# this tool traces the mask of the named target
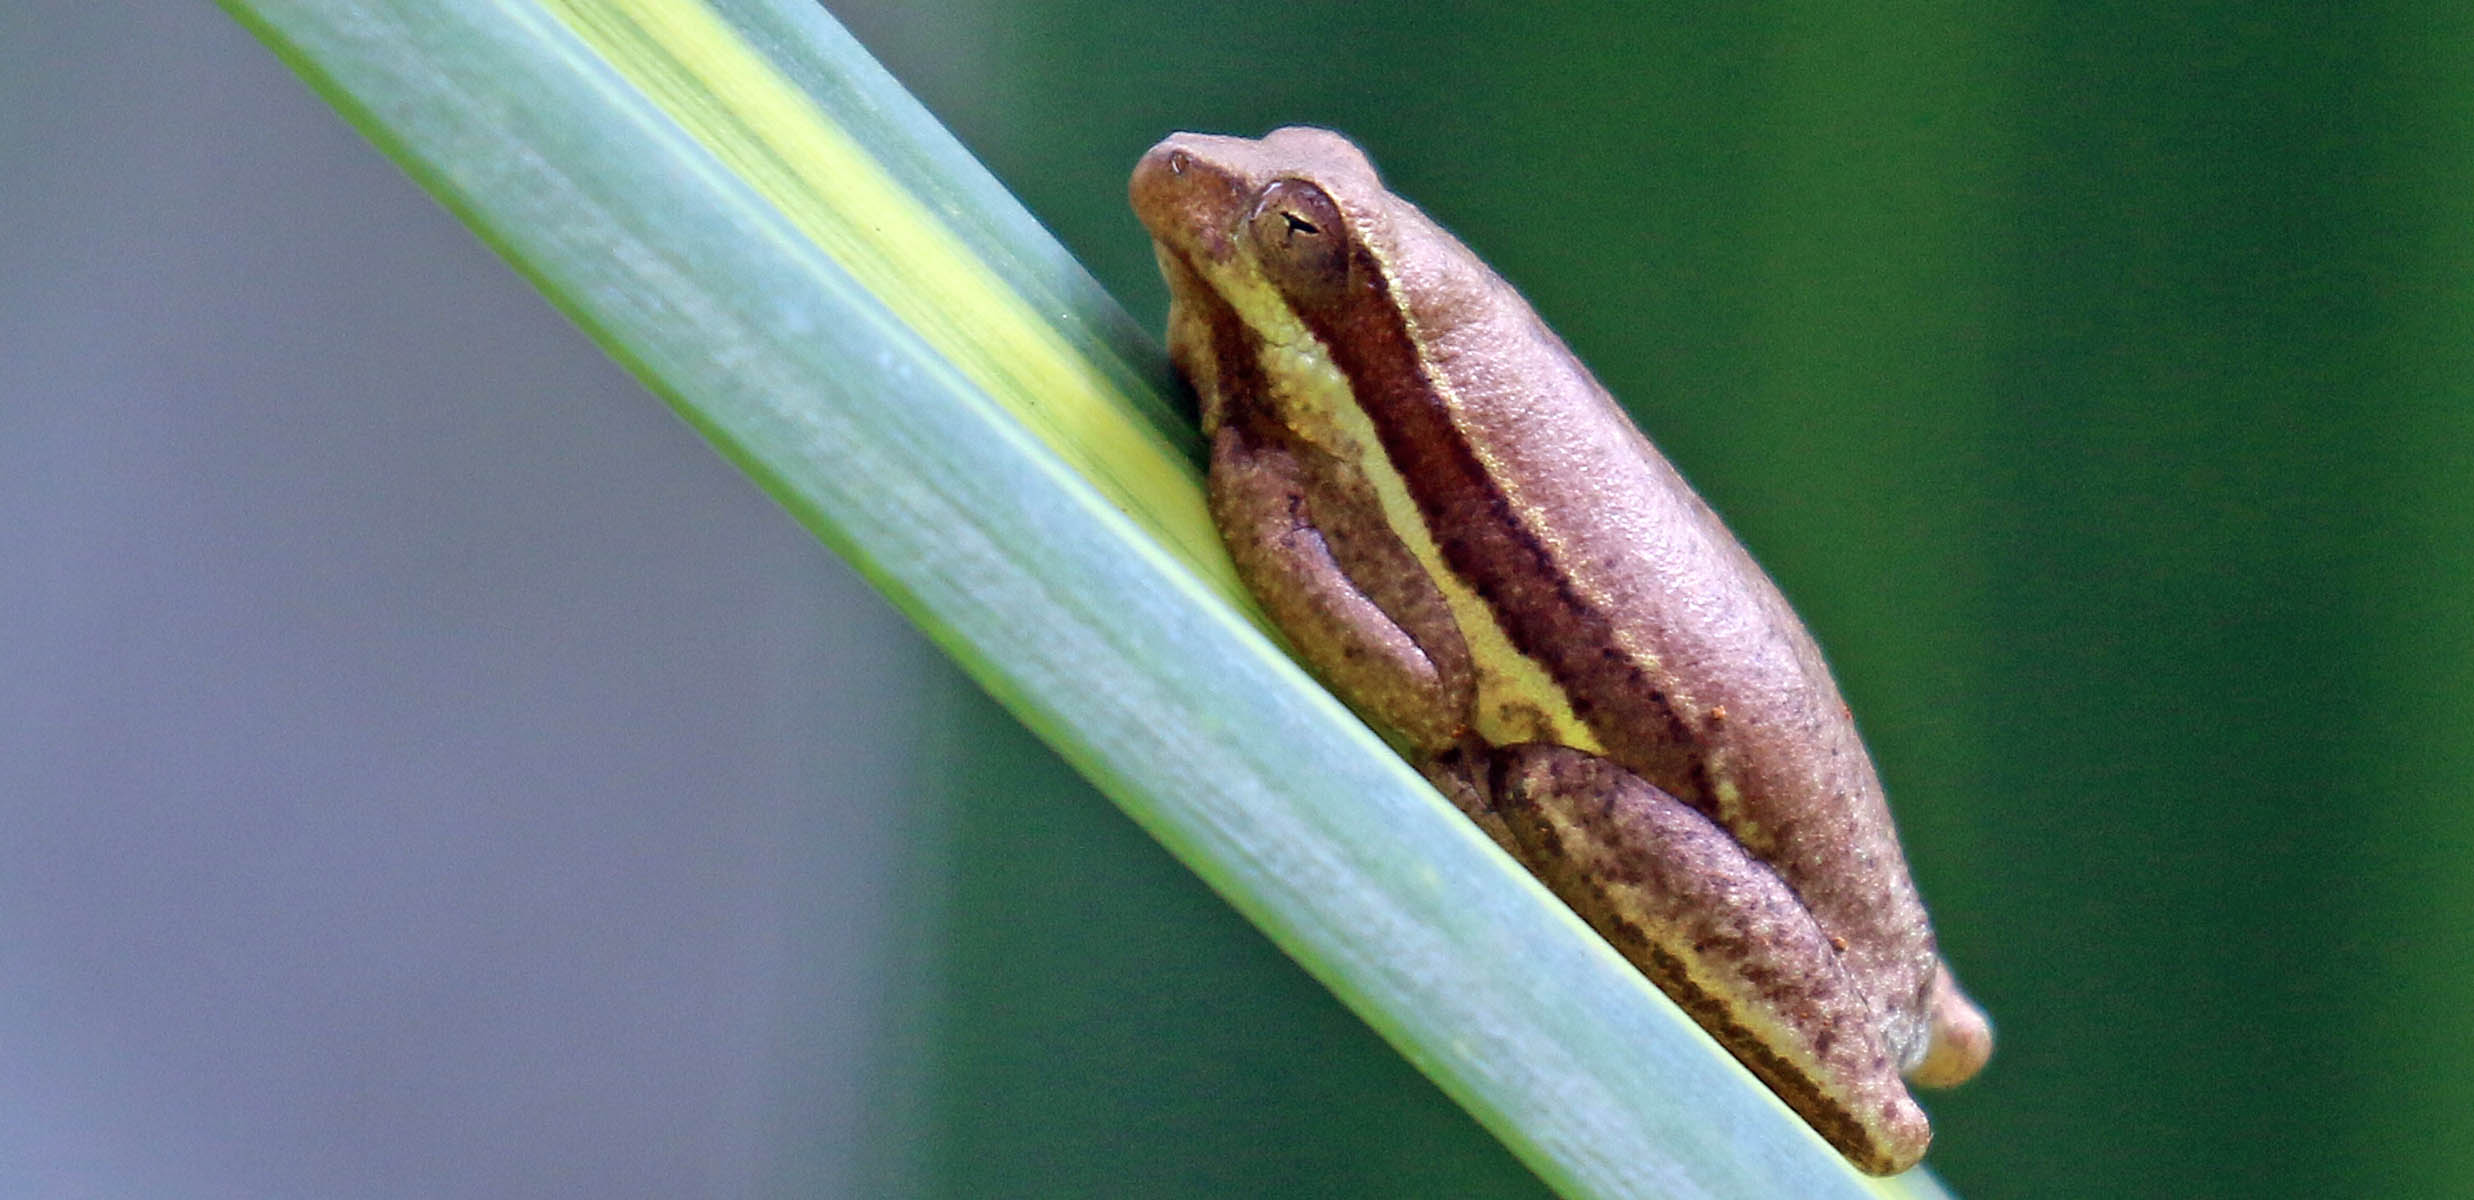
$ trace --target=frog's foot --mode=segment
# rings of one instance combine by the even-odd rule
[[[1959,989],[1946,963],[1937,968],[1928,1002],[1930,1036],[1925,1058],[1906,1073],[1909,1081],[1922,1087],[1940,1088],[1955,1086],[1974,1076],[1989,1059],[1994,1038],[1988,1016]]]
[[[1525,745],[1498,751],[1489,792],[1528,868],[1859,1168],[1879,1175],[1902,1171],[1921,1157],[1930,1139],[1929,1124],[1901,1081],[1867,995],[1841,962],[1840,953],[1783,880],[1710,819],[1607,759],[1559,746]]]

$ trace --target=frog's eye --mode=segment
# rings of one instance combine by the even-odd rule
[[[1266,275],[1293,297],[1331,294],[1345,284],[1348,267],[1345,231],[1339,211],[1331,197],[1316,184],[1300,179],[1278,179],[1264,187],[1248,220],[1248,231]]]

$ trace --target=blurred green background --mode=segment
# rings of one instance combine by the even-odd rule
[[[1930,1162],[1964,1196],[2461,1194],[2474,1188],[2468,776],[2474,642],[2474,24],[2464,6],[2270,4],[1575,6],[1044,3],[847,11],[851,27],[1146,321],[1164,302],[1139,231],[1116,201],[1125,164],[1162,131],[1329,124],[1363,141],[1391,179],[1515,281],[1732,523],[1817,628],[1880,762],[1948,954],[2000,1025],[1990,1073],[1930,1103],[1939,1133]],[[953,775],[955,869],[926,1166],[957,1195],[1033,1179],[1069,1192],[1123,1182],[1358,1194],[1519,1194],[1526,1185],[1438,1103],[1413,1099],[1383,1051],[1094,806],[1044,803],[1055,767],[1033,752],[992,788],[984,759]]]
[[[0,13],[0,695],[0,1193],[15,1195],[1526,1195],[1539,1187],[1482,1132],[988,701],[231,23],[206,9],[27,0]],[[2474,1193],[2474,754],[2474,10],[2440,3],[1577,7],[930,2],[831,6],[1149,325],[1165,303],[1122,176],[1160,133],[1312,122],[1348,130],[1410,194],[1517,282],[1770,567],[1828,648],[1884,773],[1948,953],[2002,1034],[1987,1075],[1936,1098],[1933,1166],[1965,1197],[2452,1195]]]

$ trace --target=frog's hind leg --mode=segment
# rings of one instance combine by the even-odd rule
[[[1408,742],[1423,757],[1455,744],[1464,729],[1475,683],[1468,652],[1441,592],[1382,519],[1378,502],[1362,480],[1351,482],[1326,457],[1250,422],[1229,421],[1214,434],[1210,478],[1211,511],[1242,579],[1322,681],[1373,723]]]
[[[1854,1163],[1875,1174],[1901,1171],[1922,1156],[1931,1131],[1883,1044],[1869,999],[1840,961],[1840,952],[1782,879],[1707,817],[1609,760],[1561,746],[1524,745],[1498,752],[1489,789],[1526,866]]]

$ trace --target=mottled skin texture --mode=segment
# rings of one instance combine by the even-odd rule
[[[1381,181],[1354,146],[1324,130],[1284,129],[1258,141],[1179,134],[1160,143],[1137,166],[1130,190],[1172,288],[1171,354],[1197,391],[1213,446],[1212,507],[1239,571],[1312,669],[1414,757],[1439,786],[1863,1169],[1900,1170],[1922,1155],[1930,1130],[1899,1078],[1941,1086],[1967,1078],[1990,1052],[1989,1027],[1951,982],[1904,864],[1878,779],[1817,648],[1766,575],[1510,286]]]

